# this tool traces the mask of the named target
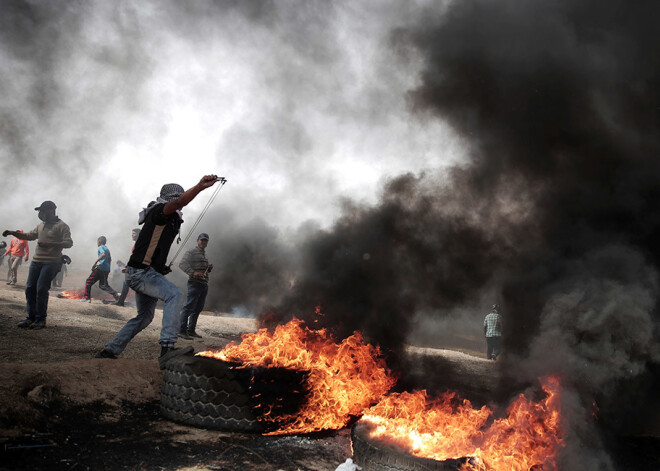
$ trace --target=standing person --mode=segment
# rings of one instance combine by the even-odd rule
[[[121,293],[118,299],[114,305],[121,306],[125,306],[125,300],[127,296],[129,290],[129,286],[125,278],[124,280]],[[133,228],[131,236],[134,243],[131,252],[133,253],[135,249],[135,243],[137,240],[141,231],[141,228]],[[125,272],[125,268],[122,268],[122,272],[126,273]]]
[[[15,285],[17,282],[17,277],[18,269],[22,262],[24,257],[26,263],[29,258],[29,246],[27,240],[22,240],[16,237],[10,242],[9,248],[4,252],[4,256],[9,255],[7,285]],[[19,229],[16,231],[23,233],[23,230]]]
[[[208,290],[208,276],[214,265],[209,264],[205,254],[205,250],[208,244],[209,236],[205,233],[200,233],[197,239],[197,246],[187,251],[180,262],[179,266],[189,277],[187,285],[187,297],[180,316],[180,326],[179,337],[190,339],[193,337],[202,338],[195,332],[198,317],[204,306]]]
[[[116,302],[120,295],[108,284],[108,278],[111,266],[111,255],[110,251],[106,245],[107,241],[106,236],[100,236],[97,240],[97,244],[98,248],[97,252],[98,256],[92,267],[92,271],[85,284],[83,300],[91,302],[91,288],[98,280],[100,289],[112,295]]]
[[[38,217],[42,222],[30,232],[25,234],[18,231],[5,230],[2,236],[12,235],[22,240],[38,240],[37,247],[29,269],[25,292],[26,296],[26,303],[27,317],[17,325],[21,328],[42,329],[46,327],[46,322],[49,291],[53,279],[60,270],[62,263],[62,249],[73,247],[69,226],[56,216],[56,204],[51,201],[45,201],[34,210],[38,211]]]
[[[487,345],[487,359],[496,360],[501,351],[502,321],[501,317],[498,311],[499,310],[498,305],[494,304],[490,313],[485,316],[483,327]]]
[[[68,270],[67,265],[71,263],[71,258],[66,255],[62,255],[61,259],[62,263],[61,270],[57,274],[53,281],[52,285],[56,287],[61,287],[62,285],[64,276],[66,275]]]
[[[135,249],[129,260],[125,275],[130,288],[135,291],[137,310],[137,316],[129,320],[113,339],[97,354],[95,358],[116,358],[125,348],[132,338],[152,322],[156,305],[159,299],[164,301],[162,325],[159,342],[161,349],[159,364],[161,370],[172,357],[191,352],[193,348],[175,349],[179,324],[179,308],[183,296],[181,291],[164,276],[172,271],[166,264],[170,248],[178,234],[183,221],[180,210],[192,201],[201,191],[214,185],[220,179],[215,175],[206,175],[194,186],[186,191],[178,184],[167,184],[162,187],[157,201],[150,204],[139,214],[139,224],[144,224],[135,245]]]
[[[5,250],[8,244],[4,241],[0,241],[0,266],[1,268],[4,262],[5,252]],[[9,281],[10,277],[8,275],[7,280],[8,281]]]

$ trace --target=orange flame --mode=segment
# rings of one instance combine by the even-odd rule
[[[221,351],[207,351],[196,354],[222,360],[242,363],[247,366],[268,367],[283,367],[300,371],[309,371],[308,380],[309,391],[305,403],[295,416],[287,417],[287,425],[269,434],[292,434],[343,428],[349,421],[351,416],[359,415],[388,391],[396,381],[382,359],[379,348],[365,343],[361,334],[357,332],[339,343],[335,341],[326,329],[312,330],[304,326],[304,322],[295,318],[286,324],[277,326],[273,332],[263,329],[253,334],[244,334],[240,344],[231,343]]]
[[[542,380],[542,385],[547,397],[536,403],[521,394],[509,407],[505,417],[493,420],[488,424],[493,412],[485,406],[480,409],[473,409],[469,400],[460,399],[453,393],[448,393],[436,399],[430,399],[424,391],[388,395],[381,402],[367,410],[361,420],[367,421],[374,426],[370,436],[393,442],[413,455],[442,461],[453,458],[474,457],[463,466],[462,470],[526,470],[542,464],[544,470],[557,469],[556,461],[558,450],[563,444],[560,431],[560,387],[558,378],[549,377]]]
[[[61,298],[72,299],[83,299],[84,297],[84,289],[79,289],[77,290],[69,290],[63,291],[57,295]]]

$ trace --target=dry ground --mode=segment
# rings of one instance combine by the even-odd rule
[[[157,341],[160,329],[161,312],[158,308],[153,323],[133,340],[118,360],[93,359],[94,354],[135,314],[135,308],[107,305],[96,299],[91,303],[58,298],[60,289],[51,290],[47,328],[39,331],[19,329],[15,325],[25,317],[24,283],[27,270],[19,272],[19,284],[13,288],[0,281],[0,443],[3,454],[0,469],[95,469],[236,470],[333,470],[351,456],[349,430],[290,437],[264,437],[257,435],[203,430],[175,424],[162,418],[158,412],[162,375],[156,360],[160,349]],[[255,320],[247,318],[234,318],[206,312],[199,319],[198,331],[204,338],[191,341],[180,340],[180,345],[191,344],[196,351],[221,348],[232,340],[240,340],[240,333],[256,331]],[[461,372],[457,377],[480,378],[467,386],[478,394],[488,392],[495,384],[492,365],[484,359],[458,352],[411,348],[411,358],[443,356],[443,365],[456,364]],[[86,273],[70,273],[62,289],[80,289]]]
[[[0,470],[38,469],[89,470],[180,470],[185,471],[272,470],[301,471],[334,470],[352,454],[349,429],[301,436],[275,437],[204,430],[171,423],[160,416],[159,405],[162,374],[157,363],[161,311],[157,309],[155,321],[134,339],[118,361],[92,358],[135,312],[133,307],[117,307],[94,300],[91,304],[57,297],[60,289],[51,290],[47,328],[39,331],[17,329],[16,325],[25,315],[24,283],[27,270],[23,266],[16,288],[0,283]],[[430,389],[456,389],[476,403],[487,402],[503,389],[495,363],[485,360],[481,352],[422,348],[409,346],[402,360],[407,374],[401,378],[397,387],[404,389],[420,386]],[[180,343],[193,345],[196,351],[222,347],[232,340],[240,340],[240,333],[256,331],[254,319],[229,317],[206,312],[199,320],[198,330],[204,338]],[[658,437],[654,435],[620,443],[619,460],[622,470],[659,469]],[[71,273],[64,283],[64,290],[80,288],[87,273]]]

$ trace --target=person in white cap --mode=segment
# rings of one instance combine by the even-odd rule
[[[207,233],[200,233],[197,239],[197,246],[187,251],[180,262],[179,266],[189,277],[187,285],[187,297],[181,312],[180,319],[180,327],[179,336],[186,339],[190,339],[193,337],[201,338],[201,335],[197,334],[196,327],[199,314],[203,310],[208,290],[208,275],[214,266],[209,263],[206,257],[205,250],[208,245],[209,237]]]
[[[170,248],[178,234],[183,221],[181,209],[191,202],[201,191],[214,185],[220,179],[215,175],[205,175],[195,186],[185,191],[179,184],[166,184],[161,189],[160,196],[140,212],[138,223],[144,225],[135,244],[133,252],[126,267],[125,278],[130,288],[134,290],[138,316],[129,320],[117,334],[101,351],[96,354],[96,358],[116,358],[126,347],[130,340],[152,322],[158,300],[164,301],[162,325],[159,342],[161,349],[159,364],[162,369],[169,360],[179,355],[192,352],[192,347],[178,350],[174,347],[179,329],[179,311],[183,295],[177,286],[164,277],[172,271],[166,263]]]
[[[11,235],[22,240],[38,240],[36,249],[29,270],[25,289],[27,317],[18,324],[18,328],[42,329],[46,327],[48,299],[52,281],[61,269],[62,265],[62,249],[72,247],[73,243],[69,226],[56,215],[56,204],[51,201],[45,201],[34,210],[38,211],[38,217],[42,222],[30,232],[26,233],[17,231],[5,230],[3,236]]]

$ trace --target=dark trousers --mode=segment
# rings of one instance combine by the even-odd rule
[[[500,354],[501,350],[501,336],[495,336],[493,337],[486,337],[487,347],[487,359],[496,359],[499,354]]]
[[[25,291],[26,301],[27,319],[36,322],[45,321],[47,316],[47,310],[49,295],[49,291],[52,281],[61,268],[62,264],[58,262],[37,262],[33,261],[30,265]]]
[[[91,288],[98,280],[100,289],[112,295],[116,300],[118,297],[118,293],[109,285],[107,281],[109,272],[103,271],[98,269],[94,269],[86,281],[85,286],[85,292],[84,296],[89,299],[91,296]]]
[[[187,297],[181,312],[180,321],[180,330],[190,332],[195,331],[198,317],[200,313],[203,309],[208,291],[208,285],[192,281],[188,281],[187,288]]]

